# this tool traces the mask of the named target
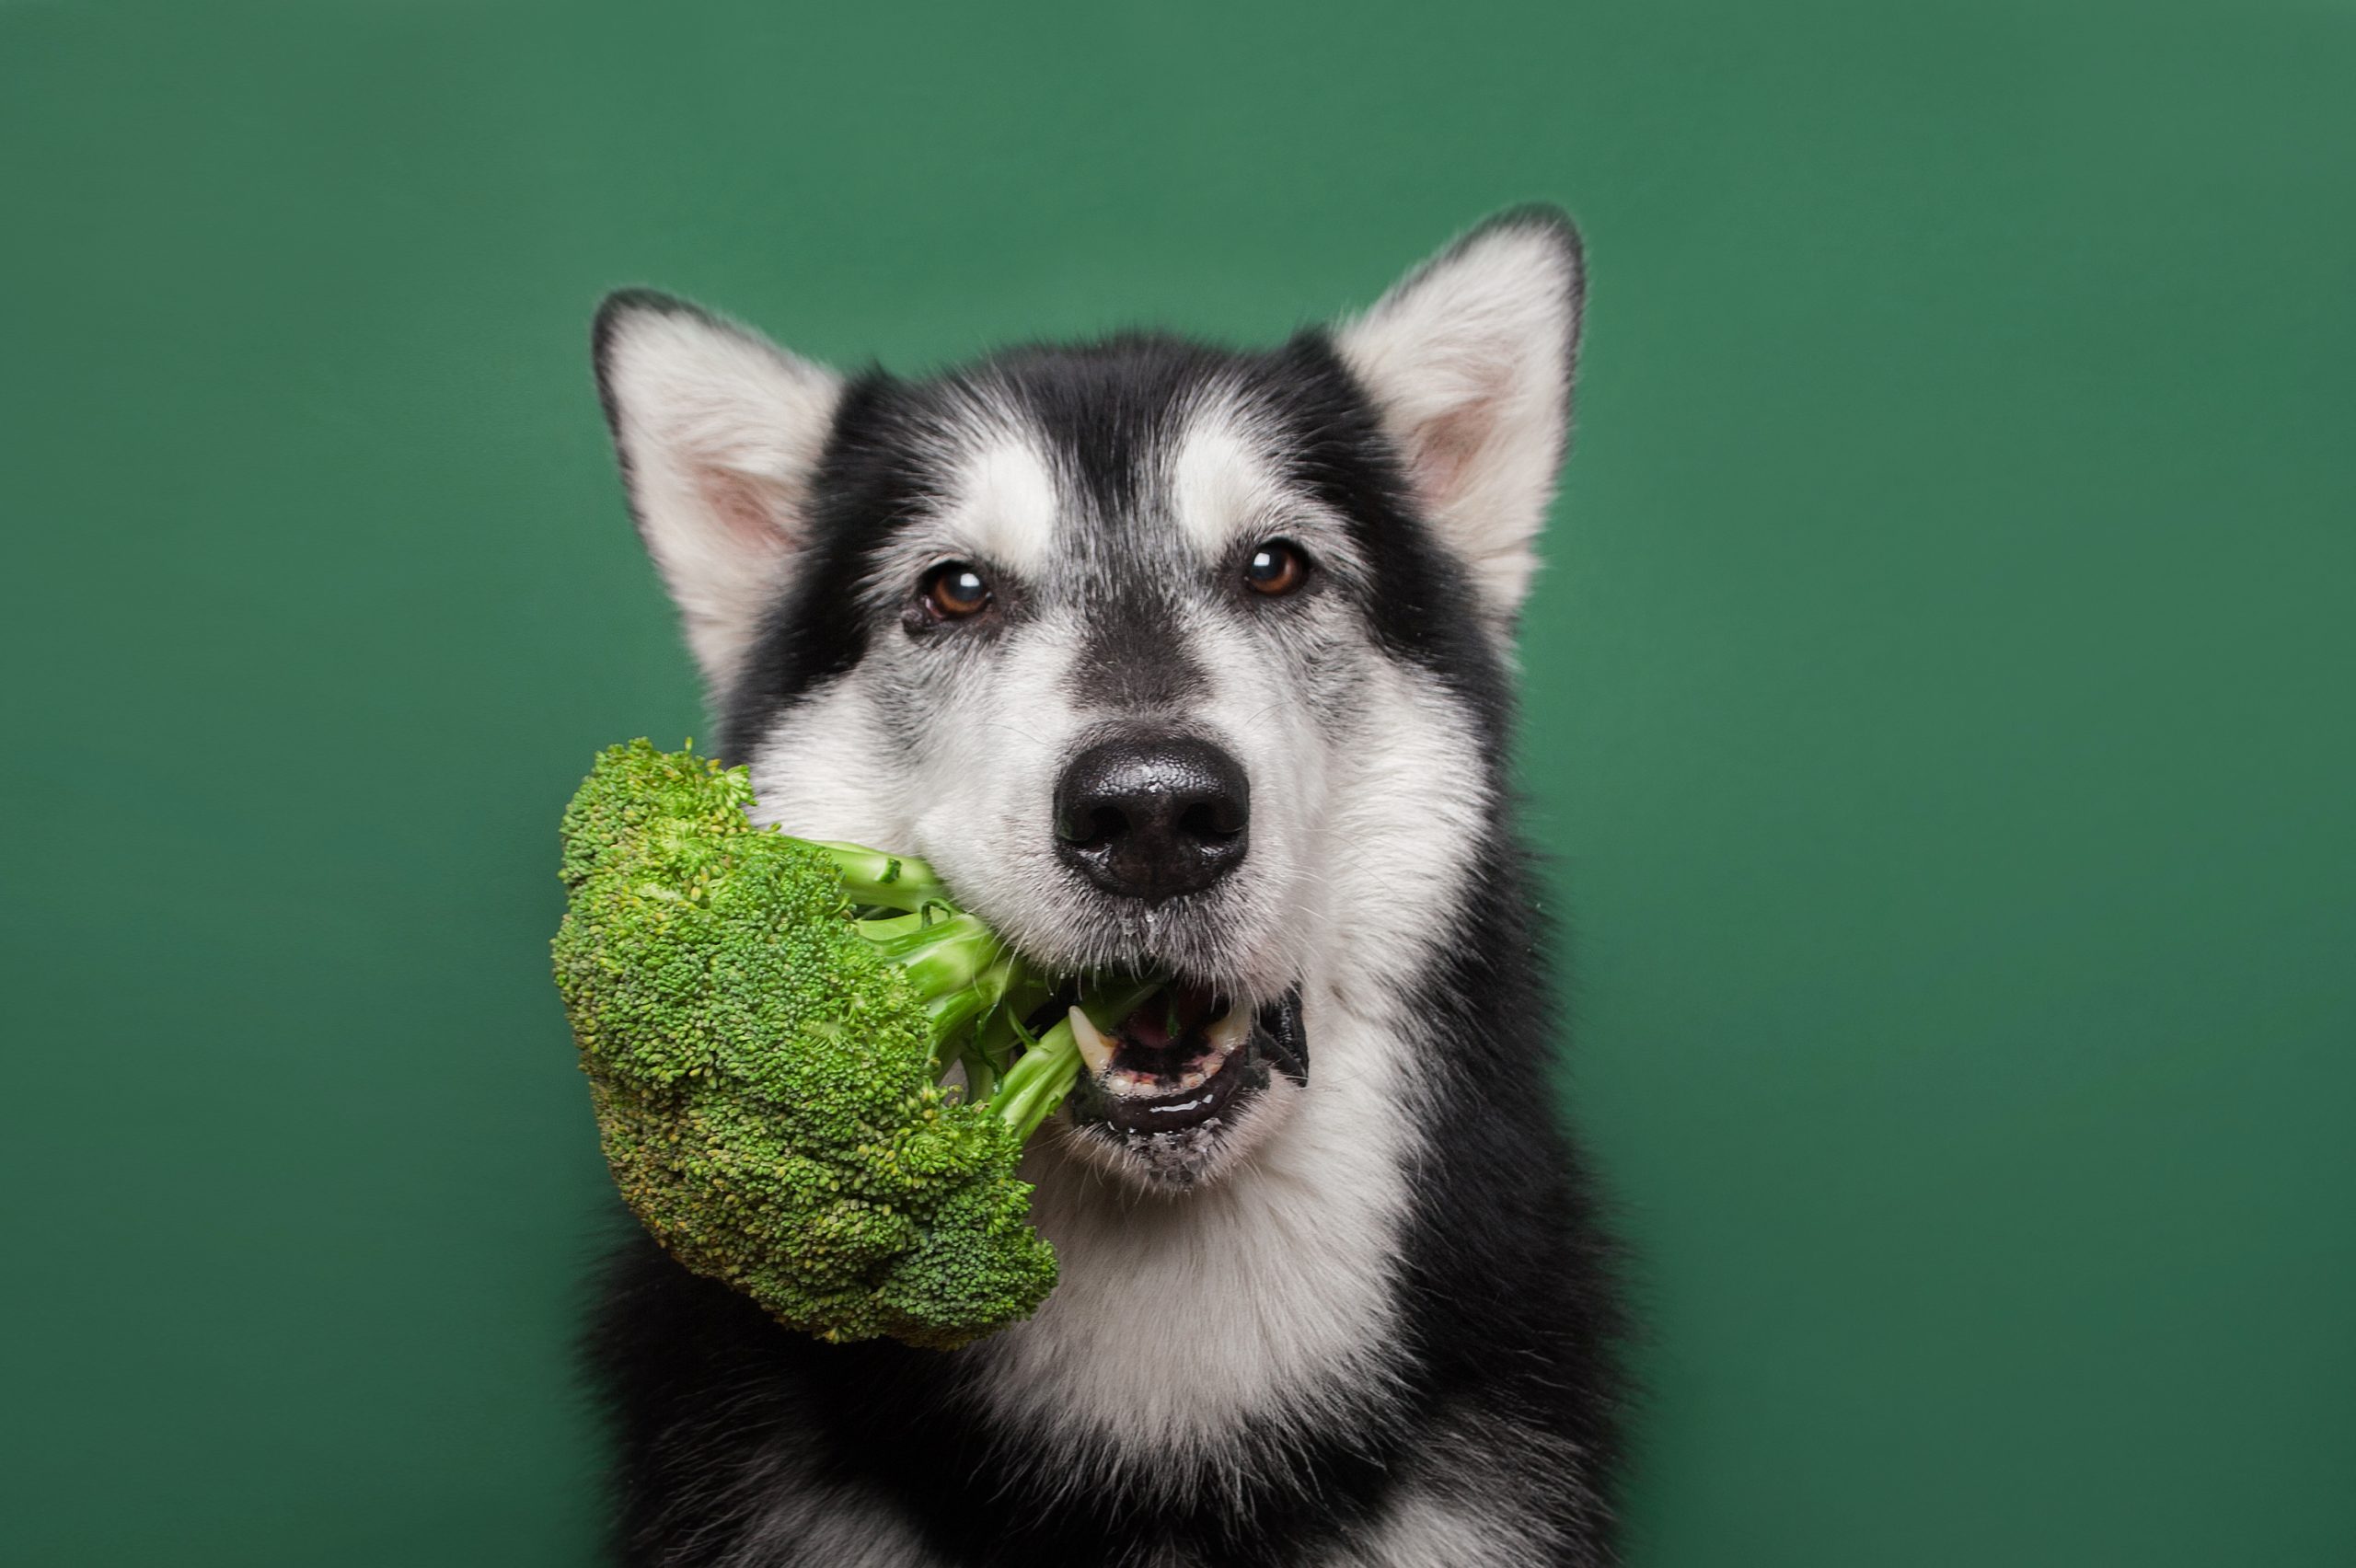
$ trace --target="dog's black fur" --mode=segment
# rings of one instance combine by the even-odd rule
[[[900,1516],[945,1565],[1154,1564],[1173,1546],[1184,1562],[1274,1568],[1308,1563],[1381,1517],[1391,1480],[1453,1414],[1494,1412],[1560,1440],[1531,1500],[1569,1532],[1549,1562],[1588,1568],[1612,1561],[1611,1509],[1623,1390],[1613,1351],[1622,1332],[1612,1258],[1588,1182],[1558,1126],[1551,1066],[1558,1020],[1543,977],[1550,938],[1529,859],[1501,804],[1472,853],[1487,886],[1417,1005],[1455,1053],[1427,1138],[1396,1287],[1404,1309],[1392,1358],[1404,1392],[1383,1417],[1350,1428],[1284,1435],[1297,1462],[1168,1500],[1143,1489],[1068,1487],[971,1395],[956,1356],[884,1343],[828,1346],[780,1328],[748,1299],[676,1263],[641,1234],[613,1262],[587,1348],[617,1442],[618,1559],[648,1567],[772,1560],[745,1553],[755,1496],[768,1487],[826,1491]],[[1374,409],[1322,331],[1265,354],[1239,355],[1157,337],[1126,338],[1080,350],[1020,350],[991,365],[1117,511],[1130,423],[1155,420],[1185,387],[1212,371],[1250,380],[1291,425],[1301,478],[1351,524],[1372,568],[1369,619],[1388,651],[1439,676],[1476,721],[1483,767],[1502,776],[1512,713],[1503,657],[1476,628],[1465,574],[1418,525]],[[739,761],[774,714],[857,663],[872,631],[852,605],[870,550],[927,476],[912,469],[897,433],[922,413],[932,388],[875,373],[852,384],[837,416],[804,568],[757,644],[723,712],[723,748]],[[1217,1324],[1184,1324],[1172,1330],[1215,1355]]]

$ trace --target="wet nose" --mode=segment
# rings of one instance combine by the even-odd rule
[[[1057,788],[1055,823],[1059,854],[1094,884],[1112,893],[1155,903],[1208,887],[1244,859],[1248,837],[1248,779],[1240,763],[1227,752],[1194,736],[1135,733],[1106,740],[1081,752],[1067,767]]]

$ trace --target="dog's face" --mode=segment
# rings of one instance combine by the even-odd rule
[[[1172,993],[1090,1049],[1091,1074],[1072,1103],[1066,1147],[1121,1177],[1163,1190],[1211,1181],[1281,1126],[1311,1077],[1304,990],[1380,982],[1418,956],[1392,929],[1432,926],[1445,910],[1410,907],[1464,842],[1493,757],[1501,663],[1562,451],[1581,283],[1576,238],[1557,215],[1519,213],[1490,224],[1404,282],[1363,317],[1265,353],[1235,353],[1151,336],[1013,352],[932,379],[839,378],[736,328],[656,295],[618,295],[599,318],[599,377],[641,532],[673,593],[723,719],[725,750],[751,766],[762,816],[794,833],[918,853],[1029,959],[1057,974],[1172,974]]]

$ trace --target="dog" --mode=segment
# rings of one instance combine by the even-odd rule
[[[593,334],[598,386],[634,516],[710,693],[722,757],[749,765],[760,821],[926,857],[965,904],[1048,971],[1172,974],[1172,1001],[1126,1025],[1024,1157],[1036,1225],[1060,1255],[1061,1283],[1032,1319],[955,1353],[805,1339],[637,1237],[610,1265],[588,1351],[614,1432],[617,1559],[651,1567],[1532,1568],[1610,1563],[1624,1390],[1614,1254],[1583,1168],[1556,1123],[1545,927],[1507,781],[1513,632],[1564,455],[1585,288],[1580,241],[1562,213],[1536,207],[1499,214],[1410,274],[1364,314],[1253,352],[1148,333],[1012,350],[927,379],[838,375],[688,304],[637,290],[606,300]]]

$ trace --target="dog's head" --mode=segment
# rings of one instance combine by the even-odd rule
[[[918,853],[1024,954],[1055,972],[1169,972],[1181,983],[1095,1055],[1066,1143],[1119,1174],[1162,1188],[1213,1178],[1276,1129],[1309,1080],[1310,1030],[1322,998],[1409,984],[1459,898],[1483,838],[1502,724],[1504,656],[1563,451],[1583,277],[1575,232],[1557,213],[1525,210],[1492,221],[1409,277],[1365,315],[1265,352],[1235,352],[1152,335],[1014,351],[932,378],[842,377],[685,304],[638,292],[609,299],[596,325],[597,375],[641,533],[672,593],[722,719],[722,750],[751,766],[762,816],[795,833]]]

